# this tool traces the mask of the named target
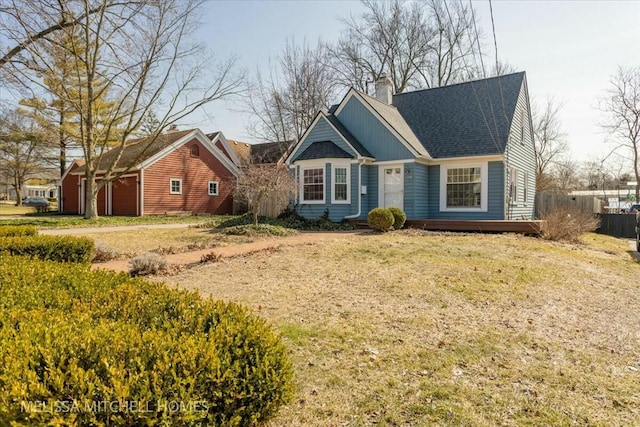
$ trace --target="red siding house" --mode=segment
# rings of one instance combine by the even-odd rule
[[[181,131],[171,131],[161,135],[149,146],[147,138],[127,142],[115,170],[130,169],[119,178],[105,185],[98,194],[98,215],[123,215],[138,216],[178,212],[189,212],[193,214],[231,214],[233,209],[233,193],[238,172],[238,159],[221,132],[206,135],[198,129]],[[76,161],[69,166],[61,180],[61,201],[60,212],[68,214],[85,214],[85,188],[86,182],[83,162]],[[103,154],[99,165],[109,165],[118,157],[120,147]]]

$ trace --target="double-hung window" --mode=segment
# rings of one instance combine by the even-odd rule
[[[311,168],[302,168],[301,173],[302,188],[301,191],[301,202],[306,203],[323,203],[324,201],[325,186],[324,173],[324,167],[315,167]]]
[[[481,204],[481,192],[482,188],[481,175],[481,168],[477,167],[469,167],[467,168],[452,168],[447,170],[447,181],[446,208],[453,208],[459,207],[463,208],[480,208]]]
[[[460,212],[475,211],[479,211],[486,212],[488,208],[488,162],[483,162],[475,163],[444,164],[440,166],[440,211],[456,211]]]
[[[333,171],[333,181],[332,204],[348,204],[350,201],[350,190],[349,186],[350,174],[350,165],[333,165],[332,169]]]

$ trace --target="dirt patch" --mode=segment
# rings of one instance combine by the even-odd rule
[[[269,237],[247,243],[233,244],[229,243],[225,246],[204,249],[193,251],[184,251],[177,253],[171,253],[164,256],[168,263],[178,267],[170,269],[170,271],[178,271],[183,269],[182,266],[193,266],[209,259],[218,261],[222,259],[266,251],[282,247],[293,246],[335,239],[340,239],[363,232],[351,231],[345,231],[343,232],[304,232],[293,236],[285,237]],[[93,264],[91,268],[98,269],[106,269],[121,272],[128,271],[129,267],[129,260],[116,260],[114,261]]]

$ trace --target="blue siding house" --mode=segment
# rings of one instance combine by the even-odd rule
[[[409,219],[488,220],[533,219],[535,192],[535,155],[529,98],[525,72],[440,87],[393,95],[391,81],[384,75],[377,81],[375,97],[350,89],[340,103],[329,110],[320,112],[287,157],[286,163],[294,172],[299,183],[299,193],[296,200],[301,216],[315,219],[328,211],[330,220],[364,219],[372,208],[396,206],[403,209]]]

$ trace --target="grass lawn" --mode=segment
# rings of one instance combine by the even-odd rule
[[[295,399],[269,426],[395,426],[434,425],[447,426],[596,425],[617,426],[640,425],[640,265],[630,256],[628,241],[588,234],[585,245],[557,244],[538,239],[509,235],[450,234],[403,231],[385,234],[354,235],[316,244],[292,247],[200,266],[163,280],[222,299],[245,303],[270,321],[283,334],[295,365],[297,388]]]
[[[199,228],[182,228],[180,229],[145,229],[115,232],[82,234],[91,238],[97,243],[102,243],[114,249],[125,258],[131,258],[146,252],[155,252],[161,254],[167,254],[226,246],[232,244],[248,243],[255,240],[249,236],[234,236]]]
[[[32,214],[36,213],[36,209],[34,207],[22,206],[16,206],[13,204],[4,203],[0,203],[0,217],[7,216],[18,216],[28,214]]]
[[[87,220],[79,216],[67,216],[52,214],[40,214],[30,213],[36,211],[32,208],[27,208],[32,210],[18,219],[8,219],[0,221],[0,227],[2,224],[11,225],[33,225],[39,228],[61,228],[84,227],[95,227],[125,225],[162,224],[175,223],[201,223],[205,222],[213,224],[234,218],[234,216],[211,216],[207,215],[199,216],[165,216],[161,215],[155,216],[131,217],[107,216],[91,220]],[[0,210],[4,210],[6,205],[1,205]],[[8,215],[18,215],[17,213],[7,214]]]

